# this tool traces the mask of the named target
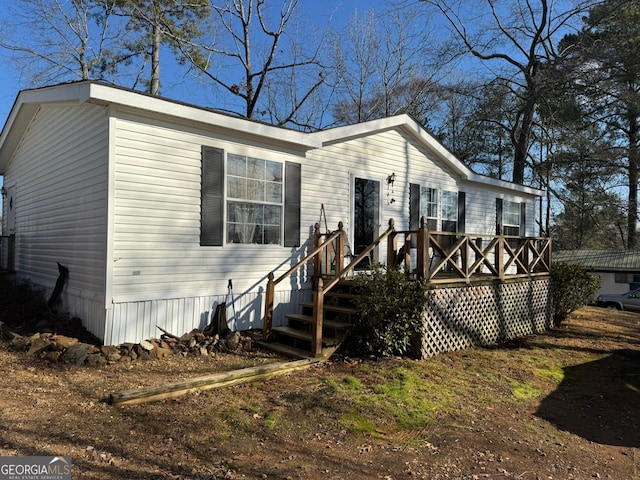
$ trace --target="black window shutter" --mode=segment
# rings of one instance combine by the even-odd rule
[[[205,246],[223,246],[223,241],[224,197],[224,151],[218,148],[203,146],[202,151],[201,196],[201,226],[200,245]]]
[[[464,233],[466,228],[465,222],[466,220],[466,197],[465,192],[458,192],[458,219],[457,232]]]
[[[421,186],[418,184],[410,184],[410,192],[409,215],[409,230],[418,230],[420,227],[420,206]],[[417,236],[412,234],[412,240],[411,245],[414,249],[417,245]]]
[[[496,234],[498,235],[502,235],[503,233],[503,201],[501,198],[497,198],[496,201]]]
[[[527,236],[526,235],[526,202],[522,202],[520,205],[520,228],[519,235],[523,237]]]
[[[300,217],[301,211],[301,165],[293,162],[285,162],[285,191],[284,214],[284,247],[296,247],[300,246],[301,223]]]
[[[410,184],[410,194],[409,217],[409,230],[415,230],[419,229],[420,225],[420,202],[421,188],[419,184]]]

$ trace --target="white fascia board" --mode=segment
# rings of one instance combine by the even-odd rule
[[[538,197],[542,197],[545,192],[542,190],[527,186],[522,185],[477,174],[472,173],[468,180],[476,183],[480,183],[507,190],[516,191],[519,193],[530,195]]]
[[[40,105],[64,102],[82,104],[88,99],[89,83],[82,82],[78,83],[66,84],[23,91],[19,92],[0,134],[0,174],[4,173],[8,162],[14,150],[20,141],[33,116]]]
[[[64,102],[83,104],[87,102],[102,105],[115,104],[142,110],[155,114],[159,114],[212,126],[231,130],[245,136],[261,137],[268,143],[276,142],[292,144],[304,150],[319,148],[323,145],[314,137],[307,133],[273,126],[257,122],[216,113],[212,111],[102,84],[85,81],[21,91],[18,95],[0,135],[0,175],[3,173],[10,158],[35,112],[40,105]]]
[[[311,134],[319,139],[323,146],[347,141],[353,139],[366,136],[385,131],[396,129],[401,129],[417,140],[421,145],[441,159],[454,172],[458,174],[463,181],[487,185],[496,188],[514,191],[534,196],[542,196],[544,192],[537,189],[480,175],[473,172],[461,162],[436,139],[420,124],[408,115],[403,114],[395,116],[379,119],[357,124],[345,126]]]
[[[111,87],[101,84],[89,83],[90,92],[86,97],[88,101],[97,103],[116,104],[155,113],[231,130],[247,135],[262,137],[271,142],[275,141],[289,143],[308,149],[319,148],[321,145],[307,133],[273,126],[257,122],[225,115],[208,110],[130,91]]]

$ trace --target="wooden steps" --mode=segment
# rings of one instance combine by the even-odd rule
[[[323,309],[322,350],[321,357],[327,358],[337,350],[354,324],[354,319],[360,312],[354,305],[354,301],[357,296],[353,291],[353,281],[342,281],[331,291],[325,293]],[[285,315],[288,325],[272,327],[272,337],[267,341],[259,341],[258,344],[273,351],[296,358],[313,358],[312,349],[313,303],[303,303],[299,305],[300,313],[289,314]]]

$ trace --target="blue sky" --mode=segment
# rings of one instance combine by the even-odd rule
[[[389,7],[388,0],[300,0],[300,7],[303,18],[310,21],[319,29],[325,28],[330,21],[333,28],[337,28],[343,25],[352,18],[356,10],[363,12],[372,10],[382,12],[386,11]],[[0,49],[0,125],[4,125],[11,108],[20,89],[29,88],[28,79],[21,79],[17,71],[12,67],[8,52]],[[197,98],[192,98],[193,84],[187,84],[179,78],[170,78],[170,73],[164,69],[161,73],[162,82],[165,87],[162,91],[163,95],[170,98],[198,104]],[[4,14],[5,9],[0,9],[0,19]],[[417,3],[417,0],[408,0],[407,3]]]
[[[356,11],[361,12],[375,11],[381,13],[387,11],[390,7],[389,0],[300,0],[300,7],[303,22],[310,22],[320,31],[328,27],[339,29],[352,19]],[[34,87],[29,82],[29,78],[21,78],[19,73],[11,64],[10,53],[5,50],[0,50],[0,128],[4,126],[15,100],[20,90]],[[197,97],[203,93],[193,88],[193,82],[188,82],[172,74],[171,68],[167,66],[169,53],[165,53],[165,57],[161,60],[162,64],[161,79],[163,87],[161,94],[169,98],[196,104],[202,104]],[[0,20],[4,20],[7,11],[3,7],[0,11]],[[416,4],[419,0],[400,0],[410,4]],[[1,214],[2,201],[0,197],[0,216]],[[206,106],[216,106],[210,104]]]

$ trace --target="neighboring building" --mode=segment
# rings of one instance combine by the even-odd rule
[[[640,250],[565,250],[561,251],[554,251],[552,255],[554,263],[576,264],[587,268],[589,272],[600,277],[602,282],[601,287],[597,294],[612,294],[625,293],[633,289],[640,288]]]
[[[353,254],[372,242],[394,217],[397,230],[417,228],[419,216],[427,216],[430,229],[493,235],[497,233],[534,236],[535,203],[541,191],[473,174],[413,119],[404,115],[313,133],[283,129],[95,82],[79,82],[20,92],[0,136],[0,175],[4,175],[3,236],[15,235],[15,268],[17,277],[52,290],[58,276],[57,261],[69,269],[69,281],[62,298],[66,309],[83,319],[87,328],[105,342],[115,344],[158,336],[157,325],[176,334],[204,327],[214,306],[227,299],[229,278],[233,280],[239,330],[261,327],[265,287],[268,273],[282,274],[309,252],[316,222],[333,230],[342,220]],[[306,271],[276,290],[276,323],[298,305],[286,306],[287,302],[311,297],[309,275]],[[373,260],[385,258],[385,245],[375,251]]]

